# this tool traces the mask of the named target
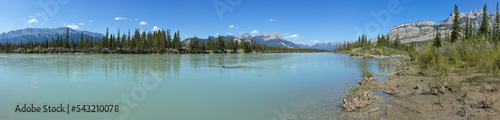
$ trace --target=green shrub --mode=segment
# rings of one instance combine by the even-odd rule
[[[373,73],[374,72],[371,72],[365,69],[362,70],[363,74],[362,72],[361,77],[365,77],[369,78],[374,76]]]
[[[442,74],[447,75],[448,73],[448,62],[447,64],[448,58],[439,51],[439,49],[427,43],[426,48],[423,52],[418,55],[415,56],[419,56],[415,59],[419,61],[420,61],[423,74],[424,73],[433,73],[437,75],[441,75]]]

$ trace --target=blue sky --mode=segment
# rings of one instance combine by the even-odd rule
[[[29,27],[44,28],[52,28],[68,26],[82,30],[104,33],[108,27],[111,33],[116,34],[118,27],[123,32],[137,28],[150,31],[156,26],[163,29],[180,30],[182,38],[195,36],[204,38],[210,35],[219,35],[250,33],[254,31],[253,35],[258,34],[276,32],[283,34],[286,39],[293,42],[311,44],[317,42],[332,42],[344,40],[351,40],[363,33],[367,34],[372,38],[380,34],[385,34],[394,26],[402,23],[429,20],[438,22],[446,19],[453,10],[454,4],[458,4],[460,13],[483,8],[484,3],[488,5],[488,12],[494,12],[497,1],[489,0],[462,0],[458,1],[414,0],[316,0],[211,0],[138,0],[133,1],[121,0],[9,0],[0,2],[1,19],[0,26],[0,33]],[[222,12],[217,12],[216,5]],[[381,17],[374,16],[373,12]],[[140,25],[143,20],[146,24]]]

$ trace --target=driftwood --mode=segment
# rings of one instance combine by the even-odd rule
[[[358,79],[360,85],[363,85],[373,83],[378,83],[378,81],[373,77],[363,77],[363,80],[360,80]]]
[[[360,93],[362,94],[361,95],[351,96],[351,98],[345,98],[341,100],[340,104],[344,109],[346,111],[353,111],[357,109],[365,106],[371,104],[371,99],[372,97],[368,91],[364,91]]]
[[[381,91],[384,93],[388,95],[394,96],[395,97],[399,97],[397,95],[399,94],[397,92],[389,91]]]
[[[246,66],[221,66],[224,68],[239,68],[244,67]]]

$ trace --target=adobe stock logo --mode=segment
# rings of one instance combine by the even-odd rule
[[[69,0],[39,0],[38,3],[38,5],[44,10],[42,11],[38,11],[31,15],[32,19],[34,19],[38,21],[39,22],[30,23],[28,18],[25,17],[21,18],[24,23],[23,28],[28,28],[41,27],[46,26],[49,20],[49,17],[53,17],[58,14],[60,7],[59,5],[63,5],[68,3],[71,1]]]
[[[354,37],[353,36],[353,40],[355,40],[364,33],[371,35],[380,33],[382,27],[387,27],[391,21],[392,19],[392,15],[395,15],[400,13],[404,10],[403,6],[400,6],[400,0],[389,0],[389,1],[387,4],[387,9],[376,12],[373,10],[369,11],[373,18],[374,17],[376,21],[371,21],[366,24],[363,31],[357,26],[355,26],[354,30],[356,33]]]
[[[224,19],[224,13],[228,11],[230,12],[234,10],[234,7],[236,7],[242,3],[244,1],[242,0],[226,0],[226,2],[223,2],[219,0],[215,0],[213,3],[214,8],[220,20],[223,21]]]

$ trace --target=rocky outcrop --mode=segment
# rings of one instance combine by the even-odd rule
[[[445,20],[438,23],[431,21],[419,21],[415,23],[405,23],[397,25],[390,30],[387,34],[393,41],[396,38],[397,34],[403,43],[408,43],[412,41],[415,42],[429,41],[433,39],[436,32],[436,27],[439,27],[440,33],[443,34],[442,36],[444,39],[444,34],[450,34],[454,17],[452,12],[449,17]],[[483,19],[483,10],[472,10],[474,11],[468,12],[469,18],[472,22],[472,26],[476,29],[480,29],[479,28]],[[459,13],[460,22],[462,23],[462,29],[465,24],[467,13]],[[493,13],[488,13],[488,18],[491,26],[495,18],[496,11]],[[374,43],[378,39],[372,39]]]

